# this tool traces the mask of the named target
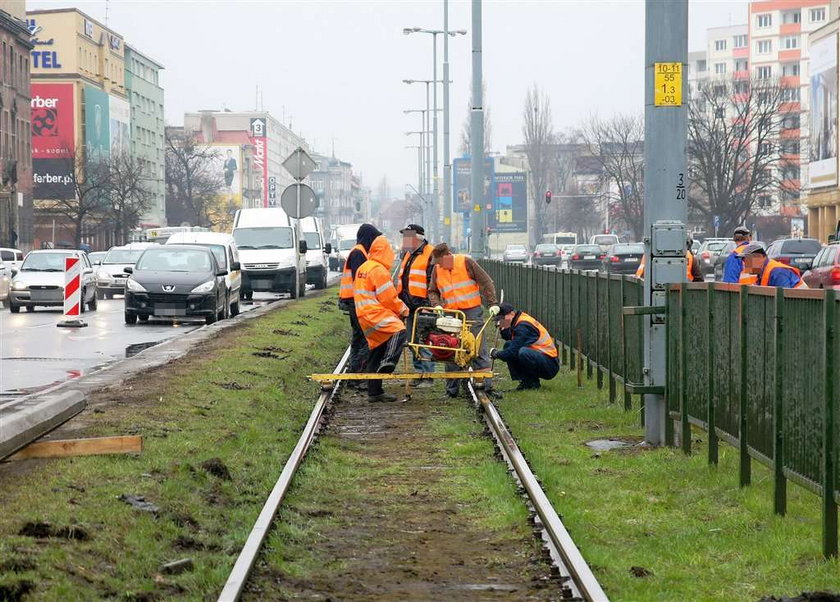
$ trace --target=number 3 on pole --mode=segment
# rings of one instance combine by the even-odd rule
[[[670,63],[654,63],[654,106],[673,107],[677,107],[682,106],[682,64],[678,62]]]

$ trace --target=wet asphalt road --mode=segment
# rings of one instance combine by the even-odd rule
[[[105,365],[133,354],[149,345],[182,335],[202,326],[203,322],[176,322],[153,318],[144,324],[125,325],[123,313],[123,297],[110,300],[98,300],[98,310],[82,314],[88,326],[84,328],[59,328],[55,325],[63,317],[60,308],[37,308],[35,312],[22,311],[14,315],[7,309],[0,309],[0,402],[6,402],[44,389],[67,380],[79,377]],[[274,300],[287,298],[287,295],[256,293],[253,303],[242,302],[241,311],[246,312]]]

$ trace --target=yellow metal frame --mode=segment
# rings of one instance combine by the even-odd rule
[[[491,320],[492,316],[485,321],[477,336],[473,334],[470,328],[472,323],[468,322],[463,311],[455,309],[438,309],[422,307],[416,310],[414,314],[410,340],[408,346],[417,354],[421,349],[450,351],[454,351],[455,355],[452,362],[463,368],[468,367],[478,354],[485,329]],[[461,330],[459,336],[462,345],[456,348],[430,345],[421,343],[415,340],[417,331],[416,324],[420,314],[434,314],[438,316],[449,316],[461,320]],[[445,361],[432,359],[427,361]]]
[[[494,373],[490,371],[469,371],[467,372],[429,372],[395,373],[386,374],[372,373],[314,374],[309,377],[313,381],[325,383],[343,380],[428,380],[451,379],[472,379],[481,380],[494,377]]]

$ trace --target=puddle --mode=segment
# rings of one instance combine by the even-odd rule
[[[153,346],[157,345],[160,341],[150,342],[132,344],[127,346],[125,350],[125,357],[128,358],[132,357],[136,355],[142,351]]]
[[[620,440],[610,439],[597,439],[586,443],[587,446],[597,451],[610,451],[616,449],[620,449],[630,447],[634,447],[635,443]]]

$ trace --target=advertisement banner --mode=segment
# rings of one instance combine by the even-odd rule
[[[91,86],[85,86],[84,93],[84,126],[85,133],[84,138],[89,160],[94,160],[98,157],[108,157],[111,145],[110,134],[109,111],[110,102],[108,94]]]
[[[212,172],[222,175],[223,186],[220,195],[224,201],[241,209],[242,195],[241,151],[238,145],[215,145],[211,147],[214,152]]]
[[[260,173],[260,183],[262,194],[262,207],[269,207],[268,190],[268,163],[266,130],[267,130],[266,120],[262,118],[252,118],[250,121],[250,129],[249,133],[250,141],[254,148],[254,158],[253,156],[254,169]]]
[[[811,113],[810,142],[809,184],[811,188],[830,186],[836,184],[838,167],[837,161],[838,147],[837,133],[838,87],[837,67],[838,63],[837,48],[838,39],[836,33],[813,43],[810,50],[810,109]]]
[[[110,149],[111,153],[117,155],[130,152],[130,106],[128,102],[122,99],[113,96],[109,96],[109,118],[110,140]]]
[[[31,88],[31,120],[34,199],[44,199],[67,198],[74,195],[72,181],[73,165],[75,149],[74,132],[74,85],[67,83],[32,83]]]
[[[465,157],[453,159],[453,211],[467,213],[475,211],[475,206],[471,198],[471,165],[470,158]],[[484,178],[483,197],[479,202],[482,210],[486,209],[488,204],[493,204],[494,182],[494,163],[492,158],[486,158],[484,166]]]
[[[494,233],[523,233],[528,231],[527,181],[525,172],[495,173],[495,189],[494,210],[489,214],[487,223]]]

